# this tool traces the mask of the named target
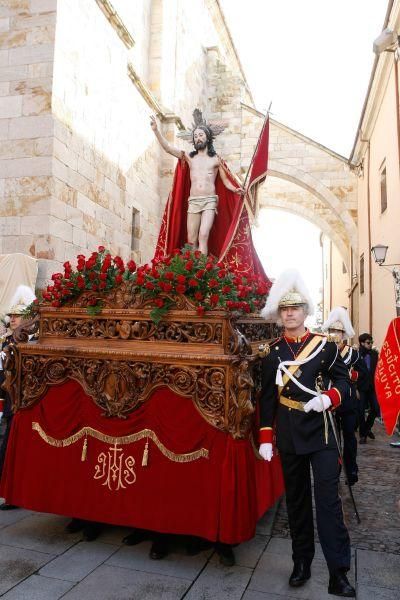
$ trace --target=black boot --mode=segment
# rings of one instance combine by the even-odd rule
[[[72,518],[72,520],[66,525],[65,530],[66,532],[71,533],[75,533],[81,531],[85,526],[87,522],[81,519],[76,518]]]
[[[293,570],[291,575],[289,579],[289,585],[292,587],[299,587],[303,585],[311,576],[311,570],[310,566],[309,561],[303,559],[301,560],[295,560]]]
[[[342,597],[356,597],[355,589],[352,587],[347,578],[345,569],[339,569],[331,573],[329,581],[328,592],[330,594]]]
[[[123,538],[122,542],[127,545],[130,546],[136,545],[140,543],[149,539],[150,539],[150,534],[147,530],[141,529],[135,529],[132,533]]]
[[[96,540],[97,538],[100,534],[103,528],[103,526],[101,523],[89,521],[86,521],[86,522],[83,529],[83,536],[84,540],[89,542],[92,541]]]
[[[217,542],[215,545],[215,550],[219,557],[219,562],[225,566],[230,567],[235,565],[235,558],[231,544],[220,543],[222,542]]]
[[[18,506],[4,502],[4,503],[0,505],[0,510],[4,511],[13,510],[19,508]]]
[[[164,534],[155,534],[153,538],[153,542],[150,551],[149,555],[151,559],[156,560],[160,560],[167,556],[169,552],[168,536]]]
[[[189,556],[194,556],[208,549],[212,548],[213,544],[208,540],[199,537],[193,536],[189,536],[186,541],[186,554]]]

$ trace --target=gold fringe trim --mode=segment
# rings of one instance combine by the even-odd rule
[[[154,431],[149,429],[144,429],[136,433],[120,437],[115,437],[104,434],[90,427],[84,427],[73,435],[61,440],[48,436],[37,422],[32,422],[32,430],[37,432],[44,441],[50,445],[56,447],[66,447],[75,443],[83,437],[92,437],[109,444],[123,445],[138,441],[144,438],[150,438],[165,457],[174,462],[178,462],[185,463],[194,461],[203,458],[209,458],[209,451],[204,448],[190,453],[182,454],[177,454],[167,449],[159,439]]]

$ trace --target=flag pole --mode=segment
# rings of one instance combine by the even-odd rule
[[[260,134],[258,138],[256,146],[253,153],[252,157],[243,185],[243,189],[246,190],[246,185],[248,178],[249,174],[250,174],[254,159],[259,146],[262,131],[263,131],[265,124],[269,116],[271,107],[272,105],[272,101],[271,101],[264,119],[263,125],[261,129]]]

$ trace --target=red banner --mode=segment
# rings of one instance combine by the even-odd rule
[[[261,132],[259,138],[254,156],[252,161],[251,170],[247,192],[253,214],[257,213],[256,212],[257,194],[259,186],[264,182],[267,175],[268,165],[269,141],[269,116],[265,121]]]
[[[400,317],[393,320],[390,324],[379,357],[375,374],[375,388],[386,430],[389,436],[393,434],[400,412]]]

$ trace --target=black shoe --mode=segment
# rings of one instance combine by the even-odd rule
[[[97,538],[100,534],[104,526],[100,523],[87,521],[83,529],[83,536],[84,540],[89,542],[92,541],[96,540]]]
[[[80,531],[84,528],[87,523],[88,522],[81,519],[74,518],[65,526],[65,531],[69,533],[75,533]]]
[[[187,539],[186,546],[186,554],[189,556],[194,556],[205,550],[212,548],[213,544],[208,540],[194,536],[192,536]]]
[[[370,430],[367,434],[367,437],[373,440],[375,440],[375,436],[373,432],[371,431]]]
[[[215,545],[215,550],[219,557],[219,562],[223,565],[229,567],[234,566],[236,562],[232,547],[231,545],[222,543],[218,541]]]
[[[395,447],[400,448],[400,442],[390,442],[390,446],[393,447]]]
[[[330,575],[328,590],[328,594],[336,595],[342,597],[356,597],[355,589],[351,585],[348,580],[345,571],[342,569],[336,571]]]
[[[0,505],[0,510],[6,511],[11,510],[18,509],[19,507],[15,505],[9,504],[5,502],[4,503]]]
[[[167,556],[169,551],[168,545],[168,541],[165,536],[157,536],[154,540],[151,547],[149,555],[151,559],[156,560],[160,560]]]
[[[310,565],[308,561],[302,560],[295,561],[292,573],[289,579],[289,585],[292,587],[299,587],[303,585],[311,576],[311,572]]]
[[[361,438],[360,436],[359,443],[360,444],[366,444],[367,442],[367,438],[366,436],[362,436]]]
[[[147,530],[139,529],[135,529],[132,533],[123,538],[122,543],[123,543],[129,546],[137,545],[138,544],[149,539],[150,539],[150,535],[148,531]]]

